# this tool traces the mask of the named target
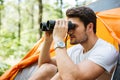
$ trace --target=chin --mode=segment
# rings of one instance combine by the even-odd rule
[[[75,40],[77,39],[72,38],[71,40],[70,38],[70,44],[73,45],[77,44],[79,43]]]
[[[79,43],[73,42],[71,40],[70,44],[73,45],[77,44]]]

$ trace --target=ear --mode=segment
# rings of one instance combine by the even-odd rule
[[[93,23],[90,22],[87,26],[86,30],[90,32],[93,31]]]

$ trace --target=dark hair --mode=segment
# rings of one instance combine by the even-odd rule
[[[88,7],[82,6],[84,7],[71,8],[66,11],[66,16],[69,18],[77,17],[83,22],[85,27],[91,22],[92,22],[94,26],[93,29],[94,33],[96,33],[96,15],[93,10]]]

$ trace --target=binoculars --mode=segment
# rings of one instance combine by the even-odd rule
[[[52,31],[54,28],[56,21],[54,20],[47,20],[49,21],[40,23],[40,29],[43,31]],[[75,24],[74,24],[70,21],[68,21],[68,31],[75,28]]]

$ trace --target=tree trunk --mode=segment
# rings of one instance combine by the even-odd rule
[[[2,12],[0,8],[0,31],[1,29],[1,19],[2,21],[1,17],[2,19],[1,12]]]
[[[78,4],[78,0],[75,0],[76,4],[75,6],[78,7],[79,5]]]
[[[39,16],[38,20],[39,24],[42,22],[42,18],[43,8],[42,0],[38,0],[39,4]],[[43,37],[42,36],[42,31],[40,29],[40,25],[39,28],[39,38]]]
[[[2,16],[3,4],[4,1],[2,0],[0,0],[0,29],[1,31],[2,21]]]
[[[18,12],[19,16],[18,29],[18,39],[20,42],[21,36],[21,17],[20,8],[20,4],[21,0],[18,0]]]
[[[32,14],[31,12],[32,23],[31,27],[33,30],[34,26],[34,5],[32,5]]]
[[[60,5],[61,11],[60,9],[61,17],[62,19],[63,17],[62,7],[63,5],[63,0],[60,0]]]
[[[84,0],[83,5],[86,5],[87,2],[88,1]]]

